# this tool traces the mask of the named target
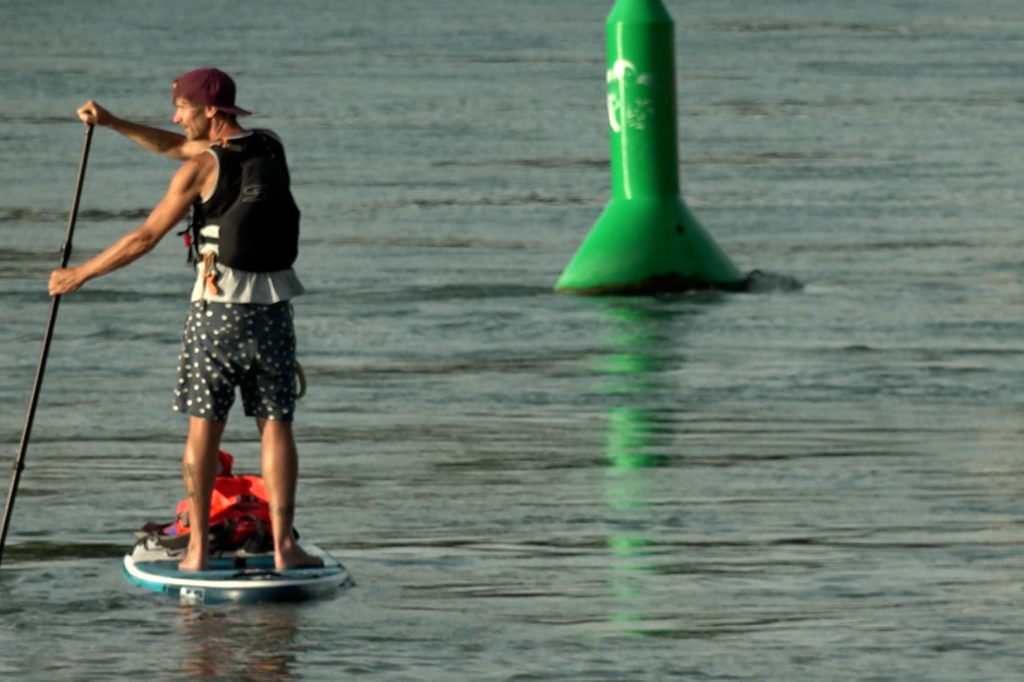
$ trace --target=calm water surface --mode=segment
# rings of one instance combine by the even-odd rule
[[[1015,680],[1024,666],[1021,434],[1024,161],[1019,153],[1024,8],[1011,0],[871,3],[713,0],[665,3],[676,20],[683,196],[740,268],[770,272],[756,293],[605,299],[555,296],[550,289],[608,199],[603,23],[612,3],[583,0],[247,3],[244,12],[213,4],[1,0],[0,5],[0,302],[0,433],[13,463],[49,304],[43,284],[57,260],[83,136],[73,110],[89,96],[129,118],[170,127],[169,79],[188,68],[214,62],[237,76],[240,102],[285,138],[304,220],[300,271],[310,293],[296,302],[302,361],[311,384],[297,424],[302,464],[298,528],[342,559],[358,586],[333,601],[297,606],[186,609],[137,591],[119,575],[118,560],[142,521],[167,517],[181,494],[178,464],[185,423],[168,409],[190,275],[176,239],[167,239],[146,260],[84,288],[63,303],[0,581],[0,677],[19,679],[476,679]],[[74,252],[83,259],[139,223],[163,192],[174,166],[101,129],[93,141]],[[236,414],[225,443],[244,470],[258,465],[253,427]]]

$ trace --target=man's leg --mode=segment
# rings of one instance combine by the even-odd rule
[[[298,469],[298,458],[291,423],[278,420],[257,419],[262,441],[262,474],[269,498],[275,550],[275,566],[279,569],[322,565],[322,560],[307,553],[294,541],[293,526]]]
[[[189,423],[189,432],[183,456],[183,479],[189,506],[189,519],[190,537],[186,556],[179,564],[179,569],[185,571],[198,571],[206,568],[209,551],[209,522],[211,501],[217,469],[219,449],[226,422],[209,420],[192,416]]]

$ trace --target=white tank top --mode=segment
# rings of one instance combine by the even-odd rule
[[[216,283],[219,293],[213,293],[208,289],[204,273],[204,265],[200,262],[197,266],[197,277],[191,295],[192,302],[204,300],[212,302],[270,304],[289,300],[304,293],[304,288],[293,269],[266,273],[254,273],[237,270],[218,263],[214,265],[218,273]]]

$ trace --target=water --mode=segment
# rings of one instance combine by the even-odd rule
[[[118,558],[141,521],[168,516],[180,495],[178,461],[185,423],[168,409],[189,274],[171,237],[144,260],[64,300],[0,580],[0,676],[29,679],[631,679],[735,679],[1014,680],[1021,670],[1021,428],[1022,158],[1017,151],[1024,10],[1010,0],[871,3],[669,1],[677,32],[683,196],[737,265],[804,283],[752,293],[608,299],[555,296],[550,289],[608,199],[602,24],[610,2],[247,2],[244,13],[227,4],[0,2],[0,231],[3,235],[0,430],[13,462],[49,302],[42,289],[61,242],[83,138],[72,111],[89,96],[127,117],[169,127],[169,79],[188,68],[215,62],[239,79],[239,102],[285,138],[304,221],[300,271],[311,293],[297,301],[301,356],[311,385],[297,424],[302,464],[298,528],[341,557],[359,584],[334,601],[294,606],[192,609],[166,603],[130,587],[118,573]],[[96,131],[74,249],[84,259],[142,221],[175,167],[106,130]],[[242,470],[257,466],[253,427],[236,414],[226,439]]]

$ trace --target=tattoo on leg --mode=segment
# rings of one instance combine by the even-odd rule
[[[273,516],[284,517],[290,517],[294,515],[295,509],[295,505],[287,505],[283,506],[276,506],[271,508],[271,513]]]
[[[198,487],[194,468],[190,462],[185,465],[186,472],[187,494],[190,502],[197,502],[199,497],[198,492]]]

